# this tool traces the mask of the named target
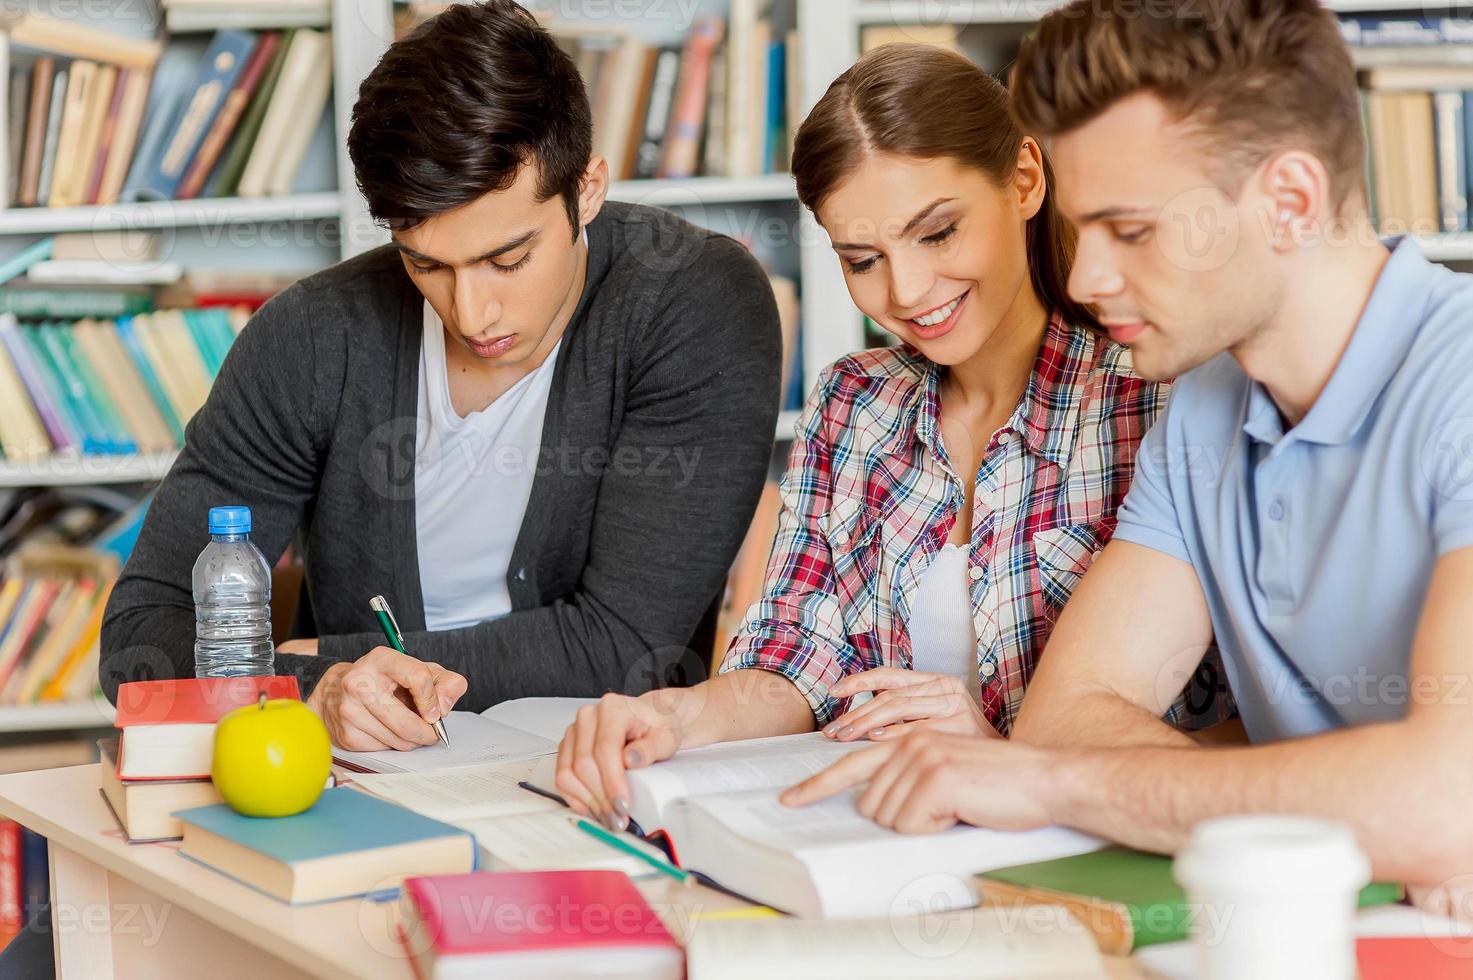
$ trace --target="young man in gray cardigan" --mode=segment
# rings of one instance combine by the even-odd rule
[[[102,636],[101,681],[110,699],[127,679],[194,675],[191,567],[206,540],[209,507],[244,502],[254,513],[253,540],[273,563],[295,536],[305,563],[305,617],[276,657],[277,672],[295,674],[338,745],[352,749],[408,748],[436,741],[430,723],[455,705],[471,711],[520,696],[638,693],[702,670],[709,649],[690,650],[751,518],[768,465],[779,397],[780,338],[774,301],[764,272],[740,245],[658,210],[606,202],[608,165],[592,153],[589,101],[574,64],[527,12],[508,0],[454,6],[390,49],[361,87],[347,144],[370,211],[393,232],[393,243],[301,281],[265,305],[239,337],[151,508],[139,542],[110,599]],[[381,592],[395,608],[410,657],[384,647],[367,601]]]

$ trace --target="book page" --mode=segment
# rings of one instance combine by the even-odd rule
[[[683,802],[683,860],[725,885],[781,906],[779,897],[752,893],[750,887],[762,888],[762,874],[750,865],[765,852],[778,864],[797,860],[807,872],[825,916],[840,917],[893,914],[909,915],[973,905],[977,901],[970,877],[978,871],[1098,850],[1104,843],[1097,838],[1060,827],[1010,833],[962,825],[931,835],[900,834],[877,825],[856,811],[857,790],[806,807],[790,808],[778,801],[778,789],[696,797]],[[725,846],[734,837],[756,845],[758,849]]]
[[[445,719],[446,732],[451,745],[447,748],[442,742],[402,752],[389,750],[369,752],[355,752],[333,747],[333,761],[361,771],[384,773],[403,772],[425,772],[462,767],[524,760],[556,753],[556,743],[518,728],[469,712],[452,711]]]
[[[1108,976],[1090,934],[1060,906],[1036,906],[1037,913],[1029,916],[1005,915],[1006,910],[980,909],[918,916],[833,921],[787,918],[706,920],[695,924],[686,950],[689,980],[739,980],[767,976],[843,977],[847,980],[890,980],[899,976],[919,980],[1038,980],[1086,980]]]
[[[647,831],[664,826],[674,835],[672,804],[683,797],[759,789],[781,789],[803,780],[829,766],[848,753],[870,746],[868,742],[838,743],[816,732],[715,744],[678,753],[674,758],[629,773],[634,815]]]
[[[485,858],[484,867],[489,870],[543,871],[556,870],[616,870],[635,878],[649,877],[660,873],[651,865],[608,845],[578,828],[568,811],[559,808],[552,812],[526,813],[500,817],[454,821],[455,825],[472,833]],[[654,857],[665,859],[656,848],[630,835],[622,835],[622,840]]]
[[[517,784],[531,775],[537,761],[529,761],[457,768],[433,772],[362,774],[354,777],[353,784],[377,796],[434,818],[447,821],[463,818],[491,817],[549,810],[564,810],[557,803],[521,788]]]
[[[598,699],[563,697],[528,697],[501,702],[488,708],[481,713],[482,717],[515,727],[550,740],[555,744],[560,741],[567,728],[573,723],[578,709],[586,704],[596,704]]]

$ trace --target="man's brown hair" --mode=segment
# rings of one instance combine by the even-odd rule
[[[1078,0],[1044,17],[1035,32],[1023,42],[1011,78],[1014,110],[1026,130],[1045,137],[1068,132],[1089,122],[1121,100],[1142,92],[1152,93],[1201,140],[1213,181],[1234,196],[1251,170],[1273,154],[1290,148],[1308,151],[1323,163],[1330,177],[1332,204],[1337,210],[1357,192],[1364,194],[1364,143],[1354,65],[1334,16],[1315,0]]]

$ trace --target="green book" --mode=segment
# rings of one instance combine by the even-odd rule
[[[104,411],[80,365],[74,361],[66,345],[64,335],[65,325],[58,322],[44,325],[39,329],[39,335],[49,354],[60,379],[66,387],[73,402],[74,409],[84,428],[93,435],[98,444],[97,453],[109,454],[127,451],[115,436]]]
[[[236,334],[231,324],[230,313],[223,307],[211,307],[199,311],[205,326],[215,339],[216,346],[221,353],[221,363],[235,342]]]
[[[84,455],[95,455],[105,453],[106,447],[95,428],[95,421],[86,415],[77,400],[75,392],[54,358],[51,346],[46,341],[43,326],[38,325],[24,328],[20,331],[55,405],[66,421],[68,428],[78,436],[78,445]]]
[[[285,31],[269,66],[238,125],[237,130],[223,159],[218,165],[218,173],[211,194],[216,197],[230,197],[235,195],[280,76],[295,31]]]
[[[1172,858],[1119,847],[1114,847],[1081,855],[993,870],[976,876],[975,883],[982,904],[1006,905],[1027,904],[1063,904],[1094,934],[1103,953],[1123,956],[1140,947],[1187,939],[1190,912],[1184,888],[1172,876]],[[1400,900],[1404,893],[1401,885],[1374,882],[1360,892],[1360,907],[1390,904]]]
[[[73,370],[81,380],[116,453],[138,453],[137,442],[124,421],[122,415],[90,361],[80,350],[75,339],[74,324],[66,323],[54,327],[64,354],[70,362]]]
[[[19,319],[64,319],[73,320],[89,318],[108,319],[152,311],[154,304],[151,294],[116,290],[0,289],[0,313],[11,313]]]
[[[213,337],[209,333],[202,320],[199,311],[191,310],[183,310],[182,316],[190,337],[199,351],[207,372],[212,381],[217,375],[224,355],[217,350]]]

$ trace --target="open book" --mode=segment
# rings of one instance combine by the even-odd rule
[[[471,766],[518,761],[556,753],[557,742],[525,730],[476,713],[453,711],[444,717],[449,746],[439,743],[403,751],[387,750],[360,752],[333,747],[332,756],[335,763],[356,772],[384,773],[397,772],[427,772]]]
[[[560,804],[518,786],[519,781],[551,782],[555,758],[550,756],[537,760],[455,768],[431,772],[368,774],[354,776],[354,787],[467,831],[475,837],[482,869],[528,871],[615,870],[637,879],[657,873],[649,864],[609,846],[575,826],[575,816]],[[655,857],[663,857],[653,846],[630,836],[626,843]]]
[[[832,918],[914,913],[976,904],[970,874],[1013,864],[1086,852],[1104,846],[1101,840],[1059,827],[1019,833],[960,826],[936,835],[904,835],[880,827],[856,812],[852,793],[801,809],[786,808],[777,798],[781,790],[825,768],[849,752],[867,747],[867,743],[841,743],[813,733],[726,743],[683,752],[668,761],[630,772],[631,814],[645,832],[664,830],[682,866],[705,873],[726,887],[798,916]]]

